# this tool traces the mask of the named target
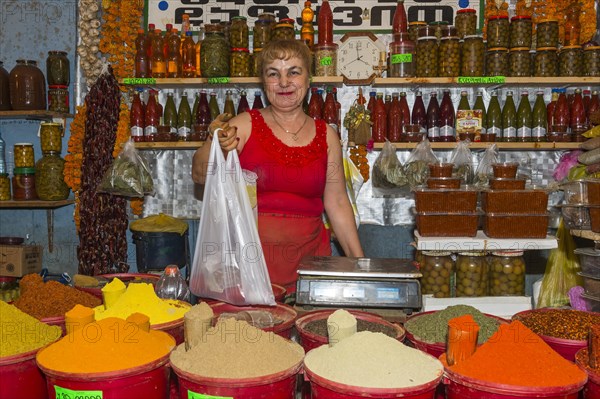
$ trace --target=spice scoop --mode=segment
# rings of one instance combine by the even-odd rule
[[[126,291],[126,286],[120,279],[116,278],[101,289],[104,303],[105,309],[108,309],[115,304],[118,300]]]
[[[86,326],[86,325],[95,321],[95,314],[94,309],[77,304],[69,311],[65,313],[65,323],[67,335],[82,328]]]
[[[202,342],[204,342],[204,337],[206,333],[213,325],[214,313],[211,307],[206,302],[202,302],[194,306],[184,314],[184,329],[185,349],[188,351]]]
[[[448,329],[446,353],[446,359],[449,366],[452,366],[458,364],[467,359],[474,353],[477,347],[478,334],[480,328],[471,314],[465,314],[465,315],[452,319],[448,321]]]
[[[327,322],[328,340],[329,346],[333,346],[343,340],[357,333],[357,321],[354,315],[343,309],[338,309],[328,317]]]
[[[136,312],[127,317],[126,321],[132,323],[133,323],[141,330],[145,332],[149,332],[150,328],[150,320],[148,316],[144,314],[137,312]]]

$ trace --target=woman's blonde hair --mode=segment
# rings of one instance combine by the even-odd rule
[[[268,43],[259,54],[258,65],[261,78],[264,73],[264,66],[269,64],[276,60],[288,60],[291,58],[296,57],[303,61],[304,65],[309,76],[311,75],[312,55],[310,50],[306,44],[302,41],[285,39],[286,40],[273,40]]]

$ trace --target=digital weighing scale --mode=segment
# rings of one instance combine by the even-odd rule
[[[384,259],[337,257],[308,257],[301,260],[299,264],[296,298],[296,305],[327,307],[355,307],[360,308],[399,309],[408,314],[421,309],[422,303],[420,284],[418,280],[422,275],[414,261],[406,259]]]

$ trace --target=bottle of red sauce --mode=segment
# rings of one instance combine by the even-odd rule
[[[576,89],[574,95],[573,101],[571,105],[570,112],[570,126],[573,137],[575,141],[584,141],[587,139],[581,134],[588,130],[587,116],[586,115],[581,89]]]
[[[440,141],[445,142],[451,142],[456,140],[455,135],[455,112],[453,104],[451,99],[449,90],[444,90],[442,101],[440,107]]]
[[[592,93],[592,98],[591,96],[590,104],[588,110],[588,114],[590,117],[593,113],[597,112],[600,108],[600,98],[598,93],[595,89]]]
[[[367,104],[367,109],[372,115],[373,113],[374,107],[376,100],[376,93],[375,91],[371,91],[369,94],[369,100]]]
[[[247,100],[247,94],[245,90],[242,90],[240,95],[240,99],[238,103],[237,113],[238,115],[249,110],[250,109],[249,104]]]
[[[145,116],[145,112],[143,104],[141,100],[138,91],[134,95],[130,111],[130,131],[131,137],[134,142],[143,142],[144,140]]]
[[[568,129],[570,125],[570,111],[568,101],[566,96],[565,89],[559,89],[559,94],[553,114],[554,132],[557,133],[568,133]]]
[[[156,136],[158,132],[158,128],[162,114],[162,108],[158,102],[156,97],[157,93],[155,90],[150,90],[145,113],[144,141],[151,142],[156,141]]]
[[[396,8],[393,19],[392,28],[392,32],[395,40],[395,35],[399,33],[404,33],[408,32],[407,14],[404,5],[404,0],[398,0]]]
[[[331,87],[328,87],[327,90],[326,99],[324,104],[323,113],[323,118],[327,124],[329,124],[336,132],[340,136],[338,116],[337,107],[333,94]]]
[[[328,0],[324,0],[318,10],[317,22],[318,36],[318,44],[333,44],[333,14]]]
[[[200,136],[200,140],[206,139],[208,133],[208,127],[212,120],[212,118],[206,90],[201,90],[198,105],[197,111],[195,116],[196,124],[195,128],[196,132]]]
[[[320,104],[318,90],[315,86],[311,90],[311,95],[308,107],[308,115],[314,119],[322,119],[323,116],[322,113],[323,110]]]
[[[400,107],[399,94],[395,91],[392,95],[392,99],[390,107],[388,113],[388,118],[387,122],[388,126],[388,137],[389,141],[394,142],[400,142],[402,138],[401,108]]]
[[[401,117],[402,141],[408,141],[406,137],[405,126],[410,124],[411,121],[410,112],[406,96],[406,92],[401,92],[399,101],[401,113]]]
[[[428,131],[427,135],[429,140],[432,142],[440,142],[440,110],[436,92],[431,92],[430,96],[431,96],[428,106],[427,111],[427,123]]]
[[[387,126],[387,115],[384,104],[383,99],[383,94],[378,92],[373,110],[372,119],[371,117],[373,123],[372,128],[372,137],[375,142],[385,142],[388,133]]]
[[[422,96],[421,92],[417,91],[415,95],[415,101],[413,107],[411,119],[411,123],[415,125],[419,125],[421,133],[427,131],[427,115]]]

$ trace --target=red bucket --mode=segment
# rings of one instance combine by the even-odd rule
[[[48,398],[48,392],[46,386],[46,380],[44,375],[38,367],[35,358],[40,348],[24,353],[0,358],[0,399],[29,398],[44,399]]]
[[[318,320],[326,319],[336,310],[322,310],[320,311],[311,312],[297,319],[295,324],[300,338],[300,343],[306,352],[328,343],[328,337],[326,336],[316,334],[307,330],[306,327],[309,323]],[[350,313],[359,320],[361,320],[384,325],[395,330],[396,334],[395,338],[401,342],[405,339],[406,331],[401,326],[389,322],[385,320],[380,316],[369,312],[351,310]]]
[[[55,386],[74,391],[102,391],[102,399],[127,399],[131,398],[160,399],[168,398],[170,369],[168,364],[170,353],[150,363],[129,369],[98,373],[67,373],[50,370],[38,365],[46,376],[48,393],[50,398],[58,398]]]
[[[118,278],[126,284],[135,280],[138,279],[142,280],[146,282],[150,282],[154,285],[159,279],[160,275],[155,274],[137,273],[118,273],[114,274],[107,274],[96,276],[97,277],[106,279],[107,283],[111,281],[115,278]],[[101,287],[83,287],[75,286],[75,288],[88,293],[100,299],[103,299]]]
[[[184,319],[182,316],[181,318],[164,323],[151,325],[151,329],[155,330],[159,330],[169,334],[175,339],[177,345],[178,345],[184,342]],[[184,301],[177,301],[183,306],[191,308],[191,304]]]
[[[261,310],[271,312],[275,318],[283,320],[283,322],[270,328],[264,328],[263,331],[272,331],[276,334],[282,336],[283,338],[290,339],[292,327],[297,316],[297,312],[289,306],[279,303],[274,306],[236,306],[222,302],[218,302],[209,304],[213,310],[216,321],[221,313],[235,313],[243,311]]]
[[[577,365],[588,374],[588,381],[583,390],[583,399],[596,399],[600,398],[600,372],[594,371],[588,367],[588,349],[584,348],[577,352],[576,357],[575,355]]]
[[[189,397],[188,391],[203,395],[215,395],[219,397],[225,397],[249,399],[261,399],[265,398],[274,399],[289,399],[295,397],[296,385],[296,377],[302,365],[302,360],[289,369],[273,374],[265,376],[252,378],[237,378],[233,379],[204,377],[183,371],[171,364],[171,366],[178,377],[180,399]]]

